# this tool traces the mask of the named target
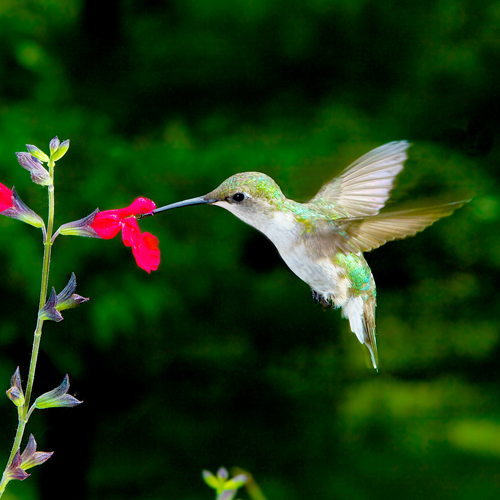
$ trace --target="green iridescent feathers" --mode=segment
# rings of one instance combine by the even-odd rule
[[[263,198],[278,208],[282,208],[285,198],[281,190],[274,180],[265,174],[257,172],[247,172],[237,174],[227,179],[214,191],[206,195],[206,197],[212,197],[217,200],[222,201],[227,200],[238,191],[242,191],[253,197]]]

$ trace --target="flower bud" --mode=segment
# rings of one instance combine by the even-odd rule
[[[69,148],[70,142],[69,140],[64,141],[58,145],[57,149],[52,152],[52,148],[51,151],[51,159],[52,161],[56,161],[60,159],[65,155]],[[56,139],[58,141],[57,137],[52,140]]]
[[[246,474],[239,474],[233,478],[228,480],[229,475],[227,469],[220,467],[215,477],[210,471],[206,470],[202,471],[202,475],[205,482],[208,486],[216,490],[217,500],[232,500],[236,494],[238,488],[239,488],[245,484],[248,478]]]
[[[56,136],[50,141],[49,146],[51,157],[58,149],[60,145],[60,142],[57,136]]]
[[[59,322],[64,319],[60,312],[62,310],[73,308],[84,302],[88,301],[89,299],[74,293],[76,286],[76,277],[73,272],[65,288],[57,295],[53,287],[48,300],[40,310],[39,313],[39,319],[48,320]]]
[[[83,403],[67,393],[69,386],[69,378],[67,374],[62,383],[57,388],[42,395],[37,398],[34,403],[35,408],[40,409],[44,409],[58,407],[73,407]]]
[[[16,153],[19,164],[24,168],[30,172],[32,181],[40,185],[47,186],[53,184],[52,178],[49,173],[40,161],[29,153],[23,152]]]
[[[21,382],[19,367],[17,367],[15,372],[10,381],[11,386],[6,392],[8,398],[18,407],[22,407],[25,401],[23,392]]]
[[[217,477],[222,480],[227,480],[229,474],[228,473],[227,469],[224,467],[220,467],[218,471],[217,472]]]
[[[42,162],[49,162],[49,158],[45,153],[35,146],[33,145],[28,145],[27,143],[26,147],[29,153],[33,156],[38,159]]]

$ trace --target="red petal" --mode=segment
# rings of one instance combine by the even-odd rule
[[[129,218],[124,219],[122,223],[122,233],[123,243],[128,247],[136,247],[139,243],[141,235],[140,229],[134,216]]]
[[[141,215],[145,214],[150,213],[156,208],[156,204],[152,201],[146,198],[140,197],[135,200],[132,204],[127,207],[120,210],[120,214],[122,218],[131,216],[136,215]]]
[[[122,227],[121,218],[119,215],[118,210],[109,210],[96,213],[94,221],[90,225],[96,232],[98,236],[104,239],[110,239],[115,237],[118,233]]]
[[[133,247],[133,254],[136,260],[138,266],[147,271],[148,273],[152,270],[157,270],[160,262],[160,252],[157,238],[150,233],[146,232],[140,236],[138,245]]]
[[[2,212],[7,209],[12,207],[13,206],[12,195],[12,191],[9,189],[4,185],[0,183],[0,212]]]

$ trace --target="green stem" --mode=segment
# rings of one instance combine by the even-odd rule
[[[25,427],[31,413],[28,415],[34,381],[44,319],[41,319],[40,312],[46,302],[48,290],[51,250],[53,242],[52,235],[54,220],[54,183],[48,187],[48,220],[47,229],[44,233],[44,251],[41,284],[39,307],[36,326],[34,336],[27,384],[24,405],[18,410],[18,425],[12,449],[8,460],[6,469],[10,466],[16,454],[20,447],[24,433]],[[0,484],[0,497],[1,497],[10,478],[5,477],[5,471]],[[54,180],[54,162],[50,161],[48,165],[50,175]]]
[[[50,263],[52,244],[52,236],[54,217],[54,189],[53,184],[48,188],[49,210],[47,232],[44,243],[44,254],[41,283],[41,287],[39,307],[40,312],[46,301],[48,290]],[[25,420],[28,413],[35,373],[43,324],[44,320],[40,318],[39,313],[34,335],[34,339],[26,392],[23,416]],[[53,176],[53,164],[49,171]],[[49,167],[51,166],[49,162]]]

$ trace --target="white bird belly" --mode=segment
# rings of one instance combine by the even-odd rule
[[[305,282],[316,292],[322,295],[327,301],[331,301],[336,307],[340,307],[344,305],[348,298],[348,292],[350,284],[341,267],[335,265],[330,258],[323,258],[316,260],[312,259],[303,244],[298,244],[285,251],[280,251],[281,256],[287,265],[299,278]]]

